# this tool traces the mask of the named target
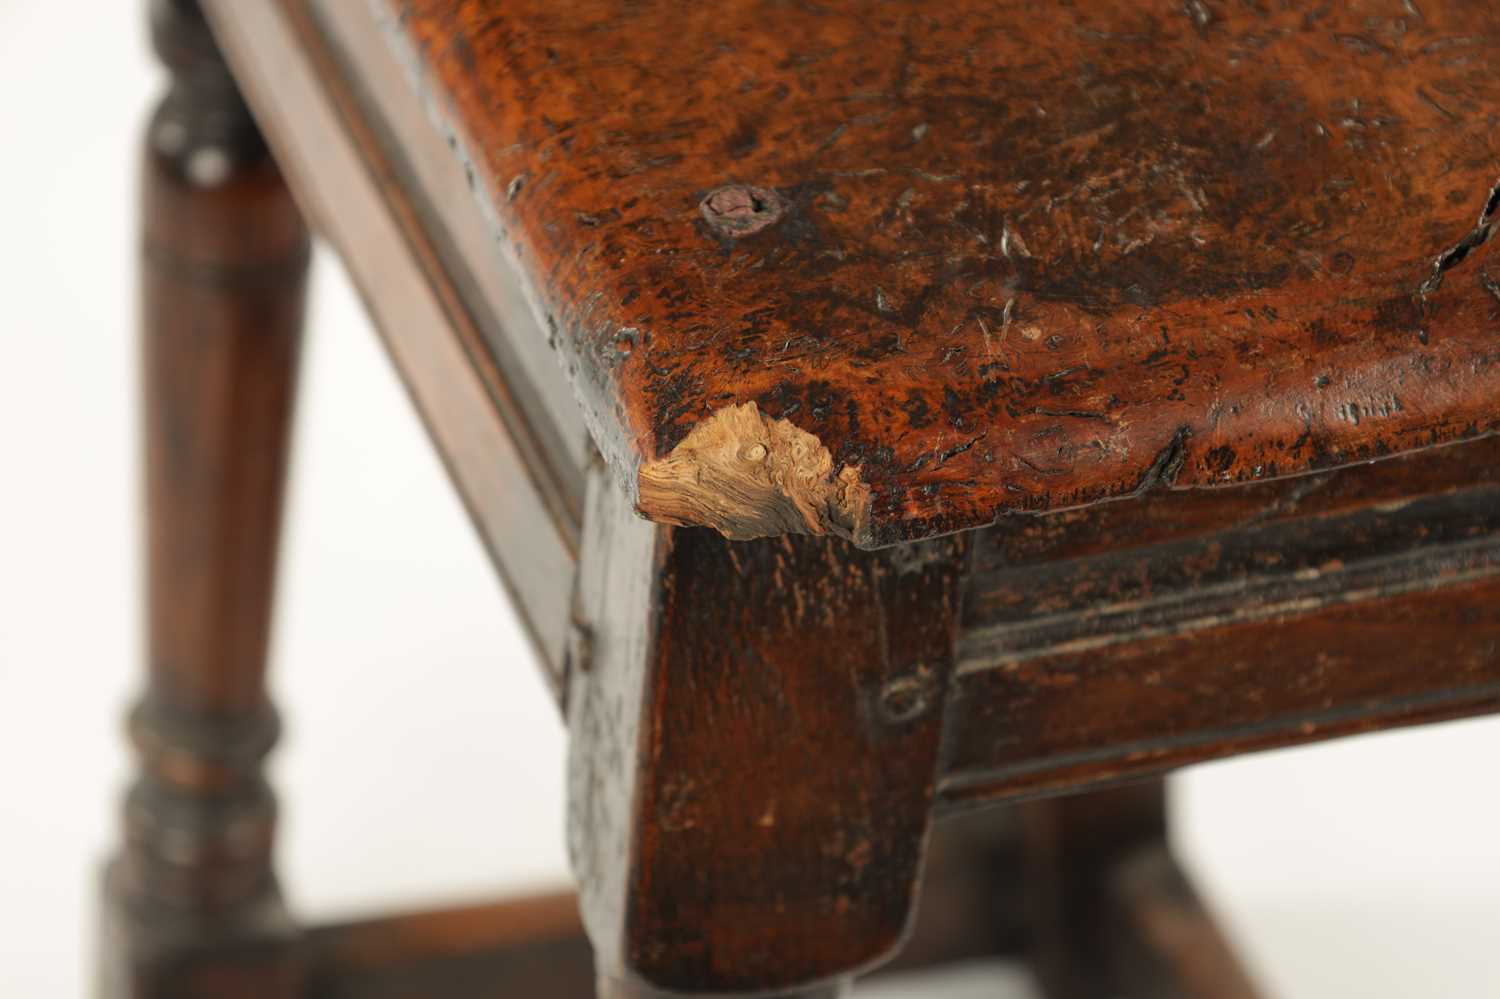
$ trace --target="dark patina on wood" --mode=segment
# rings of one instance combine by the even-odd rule
[[[868,554],[836,538],[788,537],[736,544],[706,530],[663,527],[632,518],[620,492],[600,474],[591,490],[579,587],[579,620],[591,636],[570,680],[570,846],[586,925],[596,948],[603,998],[620,999],[682,993],[746,993],[792,989],[808,998],[838,995],[839,982],[892,956],[908,930],[929,822],[967,540],[959,536]]]
[[[422,412],[537,635],[570,718],[573,854],[603,997],[633,999],[706,991],[824,999],[891,953],[903,938],[926,852],[929,914],[960,931],[916,942],[913,954],[1030,950],[1049,996],[1247,997],[1252,988],[1166,853],[1160,785],[1055,798],[1235,752],[1500,707],[1500,437],[1494,436],[1485,246],[1490,234],[1486,11],[1452,3],[1264,13],[1201,2],[1032,10],[982,3],[801,5],[538,2],[206,0],[205,5],[300,202],[350,260]],[[566,896],[300,932],[285,916],[269,866],[273,808],[258,767],[276,729],[262,690],[265,615],[306,235],[190,2],[163,0],[172,60],[192,142],[151,162],[147,299],[155,611],[152,690],[134,728],[145,761],[112,887],[106,966],[117,996],[589,994],[591,974]],[[1031,509],[976,533],[863,553],[837,537],[740,542],[630,517],[631,502],[661,521],[711,524],[732,535],[837,532],[870,546]],[[593,432],[632,486],[629,497],[595,473],[583,511],[580,422],[547,340],[582,387]],[[932,813],[963,825],[995,815],[994,858],[926,851]],[[541,323],[517,321],[519,289],[493,272],[498,243],[530,280]],[[1010,811],[954,815],[972,804],[1042,796]]]
[[[276,805],[261,768],[280,731],[265,677],[279,523],[309,254],[308,231],[192,0],[155,0],[151,6],[153,42],[172,75],[170,85],[149,126],[142,172],[142,353],[148,570],[148,683],[128,725],[139,768],[124,805],[124,842],[107,875],[99,994],[110,999],[155,999],[207,995],[285,999],[302,994],[302,957],[271,866]]]
[[[1500,439],[1430,450],[1390,461],[1214,493],[1163,493],[1048,518],[1014,518],[977,535],[945,742],[943,797],[952,804],[1053,792],[1147,774],[1239,752],[1496,710],[1500,696]]]
[[[1500,301],[1485,258],[1500,174],[1492,121],[1500,96],[1500,20],[1479,0],[1256,8],[1233,3],[958,3],[722,4],[381,0],[390,37],[468,170],[478,199],[528,280],[601,444],[650,518],[715,526],[734,536],[828,530],[870,546],[988,523],[1002,512],[1063,508],[1161,486],[1207,486],[1284,476],[1491,432],[1500,387]],[[697,489],[707,479],[744,484],[733,504],[706,502]]]

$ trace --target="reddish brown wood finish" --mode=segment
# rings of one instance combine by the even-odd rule
[[[1500,704],[1500,485],[1483,484],[1421,497],[1423,462],[1412,459],[1407,487],[1418,499],[1356,503],[1338,513],[1259,521],[1206,536],[975,574],[966,599],[969,613],[945,736],[943,795],[950,803],[1074,788],[1244,751],[1403,724],[1492,711]],[[1046,543],[1069,544],[1061,533]]]
[[[161,0],[152,9],[156,47],[175,75],[172,86],[150,127],[144,173],[144,260],[143,309],[149,574],[148,686],[129,726],[142,766],[125,808],[125,846],[109,875],[103,994],[121,999],[198,995],[288,997],[300,994],[299,962],[285,944],[294,931],[282,910],[270,863],[275,806],[260,767],[277,734],[276,716],[265,695],[265,664],[281,494],[308,257],[308,233],[192,2]]]
[[[630,480],[727,405],[747,402],[810,433],[874,492],[864,519],[811,518],[804,529],[845,531],[867,546],[985,524],[1003,511],[1062,508],[1161,485],[1204,486],[1282,476],[1485,433],[1497,426],[1497,286],[1484,267],[1500,165],[1487,109],[1500,102],[1500,23],[1485,0],[1434,0],[1412,7],[1185,4],[875,3],[600,4],[551,0],[382,0],[390,35],[474,179],[476,196],[533,288],[606,454]],[[646,515],[681,517],[681,510],[642,495]]]
[[[1479,483],[1500,484],[1500,437],[1491,437],[1464,444],[1426,449],[1400,457],[1291,478],[1224,489],[1168,491],[1036,517],[1010,516],[975,534],[973,570],[976,587],[1000,573],[1143,549],[1150,545],[1193,540],[1207,546],[1220,532],[1336,515],[1450,493]],[[972,622],[982,621],[981,604],[969,603],[965,617]]]
[[[585,915],[606,995],[808,989],[809,996],[890,956],[906,933],[930,813],[943,702],[951,663],[964,544],[955,538],[868,555],[837,539],[784,538],[736,545],[705,529],[666,529],[635,520],[602,473],[592,489],[582,568],[579,612],[591,652],[571,681],[570,841]]]
[[[1500,570],[1494,297],[1484,266],[1496,168],[1483,107],[1495,97],[1495,25],[1476,2],[1298,12],[1201,3],[1159,8],[1108,0],[1062,8],[980,3],[621,5],[485,0],[206,2],[301,198],[346,254],[563,692],[573,734],[572,847],[604,995],[640,999],[671,990],[836,995],[904,938],[932,808],[1091,787],[1231,752],[1500,707]],[[485,909],[295,934],[269,879],[270,803],[257,769],[274,729],[260,689],[275,503],[280,468],[304,236],[239,100],[186,4],[173,0],[167,44],[197,137],[156,165],[147,369],[158,382],[152,488],[154,592],[189,613],[154,617],[155,679],[136,729],[148,773],[132,800],[130,846],[113,879],[109,967],[115,995],[286,995],[365,996],[473,994],[487,982],[528,994],[580,990],[579,940],[552,906]],[[1090,975],[1126,996],[1241,997],[1249,987],[1161,847],[1161,799],[1153,790],[1030,805],[1033,930],[1054,993],[1086,996]],[[589,425],[633,496],[596,469],[580,543],[577,424],[546,372],[553,344],[581,392]],[[785,538],[747,543],[631,519],[627,505],[676,521],[692,488],[719,529],[835,531],[856,540]],[[498,231],[540,306],[541,326],[522,318],[490,243]],[[913,546],[890,542],[1077,503],[1090,505]],[[1368,466],[1349,463],[1460,438],[1466,443]],[[393,53],[422,81],[415,89],[392,75]],[[1161,489],[1260,480],[1233,490]],[[1019,935],[1003,903],[993,927]]]

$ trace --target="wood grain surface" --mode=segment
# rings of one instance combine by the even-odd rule
[[[769,994],[822,999],[893,955],[910,928],[930,818],[967,539],[948,538],[871,554],[836,538],[783,537],[736,544],[706,530],[645,524],[632,516],[620,492],[599,473],[591,483],[580,567],[579,619],[588,637],[569,686],[569,836],[585,925],[595,948],[602,998],[628,999],[683,994]]]
[[[386,34],[473,188],[475,204],[520,270],[600,445],[649,518],[713,525],[736,537],[797,531],[842,533],[869,547],[985,524],[1004,512],[1063,508],[1166,486],[1210,486],[1290,475],[1492,432],[1500,387],[1500,289],[1485,258],[1496,205],[1500,19],[1485,0],[1382,0],[1334,5],[1100,0],[1068,5],[1013,2],[587,3],[577,0],[374,0]],[[739,502],[702,503],[694,483],[739,477]]]
[[[951,805],[1097,785],[1246,751],[1496,710],[1500,701],[1500,488],[1494,463],[1472,468],[1467,489],[1448,479],[1457,459],[1490,450],[1486,442],[1309,478],[1300,492],[1241,508],[1242,520],[1209,531],[1185,517],[1165,539],[1139,544],[1152,530],[1120,532],[1120,547],[1101,549],[1087,519],[1052,526],[1043,518],[981,533],[965,600],[965,622],[946,731],[942,797]],[[1136,503],[1180,508],[1176,495],[1163,494]],[[1134,522],[1162,527],[1165,521],[1137,510]],[[1016,565],[995,562],[997,551],[1019,555]]]
[[[309,262],[309,232],[193,0],[155,0],[149,5],[152,42],[168,73],[167,87],[146,129],[141,178],[140,312],[146,578],[145,686],[127,726],[138,767],[124,802],[121,844],[105,878],[97,994],[105,999],[167,999],[212,995],[230,999],[290,999],[303,993],[298,931],[284,906],[272,863],[277,807],[262,766],[280,731],[277,714],[267,695],[267,659],[282,508]]]

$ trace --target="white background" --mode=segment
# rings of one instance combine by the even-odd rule
[[[159,82],[133,1],[0,0],[0,997],[83,996],[90,976],[96,872],[115,835],[118,798],[129,770],[118,721],[137,685],[141,643],[133,277],[136,153],[142,116]],[[562,770],[565,737],[478,544],[336,262],[324,256],[318,262],[274,651],[274,683],[288,731],[272,767],[285,804],[280,866],[294,905],[313,920],[564,883]],[[1200,767],[1176,782],[1175,837],[1180,851],[1270,994],[1288,999],[1500,997],[1500,724],[1481,720]],[[994,995],[986,979],[952,980],[943,996]],[[939,989],[906,984],[878,994],[938,996]]]

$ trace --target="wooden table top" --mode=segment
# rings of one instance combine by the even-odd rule
[[[594,438],[652,519],[714,526],[737,538],[796,531],[835,532],[873,546],[986,524],[1004,512],[1067,508],[1160,486],[1193,487],[1275,478],[1480,435],[1500,424],[1500,280],[1487,273],[1486,242],[1497,206],[1500,12],[1487,0],[1252,5],[1222,2],[841,2],[596,3],[579,0],[374,0],[391,43],[470,178],[480,211],[508,249],[582,402]]]

